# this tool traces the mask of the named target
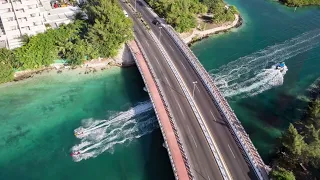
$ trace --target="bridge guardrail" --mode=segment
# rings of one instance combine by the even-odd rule
[[[165,58],[170,68],[173,72],[179,83],[183,91],[186,96],[188,101],[191,106],[192,110],[193,110],[198,122],[199,123],[201,128],[205,135],[206,139],[213,154],[217,163],[219,168],[222,175],[225,180],[230,179],[229,176],[227,169],[223,166],[225,166],[222,160],[221,160],[219,151],[215,144],[214,140],[212,139],[202,118],[199,112],[198,111],[196,106],[191,95],[187,89],[182,79],[175,66],[163,48],[161,44],[155,36],[153,32],[149,32],[149,33]]]
[[[146,59],[146,63],[148,68],[151,73],[152,76],[155,81],[156,86],[160,93],[160,96],[162,101],[165,106],[166,111],[169,117],[170,123],[174,131],[175,136],[177,140],[178,145],[185,165],[187,170],[188,174],[190,180],[194,179],[192,173],[188,158],[187,157],[181,141],[174,121],[175,121],[170,111],[170,107],[169,107],[165,96],[161,86],[159,85],[160,83],[151,65],[149,64],[148,59],[139,41],[135,40],[136,44],[137,42],[138,47],[142,53],[143,57]],[[164,139],[170,160],[174,173],[176,179],[178,179],[178,177],[175,165],[169,148],[168,147],[168,143],[164,132],[163,127],[160,121],[158,121],[160,126],[161,131]],[[159,120],[159,116],[156,110],[155,109],[155,114]],[[142,72],[138,63],[136,63],[138,68],[139,68],[140,72]],[[128,46],[131,52],[134,53],[130,46]],[[152,103],[155,108],[155,106],[153,100],[151,99]],[[134,56],[135,61],[137,62],[136,58]],[[144,76],[142,76],[142,77],[145,82]],[[150,92],[147,86],[148,92],[149,93]]]
[[[191,50],[181,39],[176,33],[172,27],[166,24],[164,20],[158,16],[146,2],[141,1],[147,8],[147,9],[154,17],[159,18],[161,24],[182,51],[198,74],[202,78],[200,78],[206,86],[207,89],[213,100],[217,106],[222,115],[224,116],[232,130],[231,132],[235,135],[239,145],[240,145],[245,152],[247,157],[254,169],[259,179],[265,179],[267,174],[264,163],[245,130],[241,124],[241,123],[237,118],[230,106],[225,99],[221,94],[219,90],[215,85],[211,77]]]
[[[207,89],[210,93],[214,101],[219,108],[221,113],[223,114],[228,123],[241,146],[244,150],[257,175],[259,179],[263,179],[262,172],[260,171],[265,171],[265,166],[260,156],[256,150],[248,135],[245,131],[241,123],[237,118],[230,106],[215,85],[211,77],[190,49],[176,33],[170,25],[162,24],[164,28],[168,33],[184,54],[189,61],[193,68],[201,78]]]

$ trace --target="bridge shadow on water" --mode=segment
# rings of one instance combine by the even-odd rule
[[[139,142],[141,152],[140,152],[143,162],[137,162],[137,164],[142,163],[144,170],[142,179],[151,180],[161,180],[165,179],[167,180],[174,179],[174,175],[171,166],[167,151],[163,146],[163,138],[161,133],[160,128],[156,128],[153,132],[144,136],[140,137]],[[142,89],[146,86],[145,85],[138,69],[135,65],[134,67],[121,68],[121,74],[123,78],[124,84],[124,89],[126,96],[127,96],[132,107],[136,105],[140,102],[150,101],[149,94]],[[147,117],[148,118],[156,118],[153,109]],[[144,124],[142,123],[138,123],[138,129],[145,129]],[[129,177],[124,177],[121,179],[132,179]]]

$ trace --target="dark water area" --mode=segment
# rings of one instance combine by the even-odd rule
[[[290,122],[294,122],[298,120],[307,101],[306,91],[320,75],[320,8],[316,7],[308,7],[295,9],[286,7],[275,2],[262,0],[227,0],[228,3],[236,6],[239,10],[244,20],[243,26],[228,33],[211,37],[193,45],[192,49],[206,69],[212,74],[222,92],[226,95],[229,102],[250,136],[258,150],[266,162],[269,162],[276,140],[287,127]],[[272,69],[271,66],[284,61],[289,70],[283,75]]]

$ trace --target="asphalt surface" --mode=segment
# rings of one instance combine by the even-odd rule
[[[180,86],[173,73],[167,64],[166,61],[156,45],[141,23],[135,17],[130,9],[126,5],[122,4],[124,8],[133,19],[135,35],[140,42],[157,76],[160,81],[174,117],[188,157],[192,167],[193,174],[196,179],[222,179],[222,177],[213,155],[197,120]],[[153,17],[145,7],[137,3],[137,9],[148,23],[155,35],[160,37],[161,43],[174,63],[190,92],[192,92],[194,87],[194,82],[197,81],[194,93],[194,97],[200,112],[210,130],[211,135],[217,144],[223,159],[233,179],[257,179],[250,165],[246,162],[246,158],[242,155],[242,151],[238,146],[231,134],[230,130],[218,110],[200,79],[178,47],[164,29],[160,30],[159,26],[152,24]]]

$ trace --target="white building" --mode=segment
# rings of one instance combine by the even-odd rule
[[[45,31],[46,29],[45,24],[49,24],[54,28],[59,26],[59,24],[63,23],[67,24],[71,21],[74,14],[79,11],[79,8],[70,6],[66,7],[53,9],[50,4],[50,0],[0,0],[0,48],[5,47],[13,49],[22,45],[21,40],[21,36],[27,34],[25,35],[31,36]]]

